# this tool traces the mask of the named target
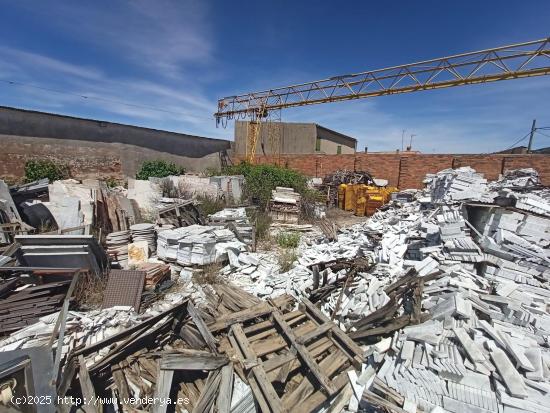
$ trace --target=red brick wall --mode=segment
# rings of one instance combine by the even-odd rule
[[[469,166],[481,173],[488,179],[493,180],[506,170],[531,167],[538,171],[544,185],[550,185],[550,155],[537,154],[533,155],[497,154],[464,155],[440,154],[389,153],[359,153],[352,155],[281,155],[280,157],[260,156],[256,158],[256,163],[274,163],[297,170],[309,176],[322,177],[337,170],[366,170],[376,177],[389,180],[390,185],[402,188],[422,188],[422,181],[427,173],[434,173],[447,168],[456,168],[464,166]],[[233,162],[239,162],[242,158],[234,158]]]

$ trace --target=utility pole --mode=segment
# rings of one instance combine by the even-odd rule
[[[404,148],[404,135],[406,131],[406,129],[403,129],[402,132],[402,139],[401,152],[403,152]]]
[[[531,129],[529,141],[527,151],[527,153],[531,153],[532,147],[533,137],[534,139],[534,134],[536,130],[536,119],[534,119],[532,123],[532,127]]]
[[[412,143],[413,137],[418,136],[415,134],[411,134],[410,137],[410,142],[408,148],[407,146],[407,151],[411,151],[412,149]]]

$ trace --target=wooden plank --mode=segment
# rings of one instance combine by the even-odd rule
[[[221,368],[221,378],[220,382],[219,389],[216,401],[216,408],[215,410],[219,413],[230,413],[231,407],[231,403],[233,391],[233,376],[234,372],[233,363],[230,363]]]
[[[363,398],[368,401],[368,402],[377,406],[382,407],[386,409],[391,412],[398,413],[408,413],[398,406],[386,400],[367,389],[366,388],[363,394]]]
[[[320,325],[314,330],[307,334],[300,336],[297,338],[297,342],[301,344],[305,344],[332,329],[334,325],[331,323],[326,323]]]
[[[271,320],[267,320],[247,327],[243,327],[243,331],[248,335],[250,341],[251,341],[253,334],[259,331],[266,329],[273,328],[273,324]],[[283,315],[286,321],[288,322],[292,319],[299,317],[303,319],[305,316],[302,311],[298,310],[288,312]]]
[[[169,397],[172,385],[174,370],[167,370],[159,369],[159,371],[155,389],[154,396],[157,400],[162,399],[166,400]],[[167,409],[167,403],[153,403],[151,410],[152,413],[165,413]]]
[[[296,355],[288,351],[281,355],[278,355],[270,359],[263,362],[263,366],[265,371],[269,373],[270,372],[296,359]]]
[[[349,404],[350,399],[353,394],[353,390],[349,382],[341,391],[334,400],[328,408],[325,413],[340,413],[344,411],[345,406]]]
[[[81,388],[82,394],[87,401],[95,400],[95,391],[87,369],[86,364],[84,359],[81,355],[78,360],[79,366],[79,380]],[[94,413],[98,412],[97,406],[93,403],[83,404],[83,410],[87,413]]]
[[[216,340],[206,325],[204,321],[190,300],[187,307],[188,312],[198,329],[207,345],[213,353],[217,354],[217,342]]]
[[[214,323],[207,326],[211,332],[216,332],[220,330],[225,329],[236,323],[242,323],[255,318],[263,316],[272,312],[273,308],[267,302],[262,302],[262,303],[251,308],[233,313],[218,320]]]
[[[94,344],[75,352],[72,356],[85,355],[83,356],[93,353],[102,348],[110,345],[121,340],[135,332],[143,332],[159,321],[170,315],[174,314],[186,307],[187,300],[158,315],[148,319],[134,326]]]
[[[333,337],[338,339],[344,345],[363,362],[365,361],[364,351],[345,333],[337,326],[335,324],[333,330],[332,328]],[[302,302],[305,306],[308,311],[317,319],[319,323],[325,323],[329,322],[332,323],[329,318],[322,313],[317,307],[306,298],[302,298]]]
[[[312,345],[308,347],[308,350],[313,357],[316,358],[327,351],[333,347],[333,343],[327,338],[324,338],[316,342]],[[301,367],[301,363],[296,355],[290,352],[289,353],[294,355],[293,359],[289,363],[289,374]],[[275,381],[279,376],[277,369],[281,366],[276,367],[268,372],[268,377],[272,380],[270,381]],[[264,367],[267,372],[266,365],[268,363],[272,360],[277,361],[278,355],[273,358],[263,363]]]
[[[221,379],[221,375],[219,370],[210,372],[207,380],[202,390],[199,398],[197,402],[192,411],[192,413],[207,413],[211,410],[212,406],[216,400],[215,395],[218,391]]]
[[[53,370],[56,384],[60,378],[62,369],[61,362],[61,357],[66,325],[68,309],[69,309],[70,299],[72,295],[79,277],[81,271],[77,270],[74,274],[67,292],[63,306],[52,332],[52,336],[50,337],[49,346],[51,348],[57,332],[59,331],[58,340],[55,355]]]
[[[178,354],[164,354],[160,361],[160,369],[183,370],[215,370],[227,364],[228,360],[225,356],[203,355],[186,355],[182,353]]]
[[[264,340],[256,341],[249,341],[253,350],[258,357],[263,357],[263,356],[285,348],[288,346],[287,341],[281,336],[278,333],[277,335]],[[308,320],[307,322],[300,325],[294,331],[296,336],[301,336],[307,334],[315,329],[316,325],[312,321]]]
[[[274,413],[281,413],[286,412],[276,392],[271,383],[268,379],[264,369],[261,365],[256,365],[251,368],[251,373],[254,377],[261,392],[270,409]],[[240,348],[245,359],[257,361],[257,357],[253,351],[243,330],[240,324],[233,324],[231,327],[231,331]]]
[[[127,373],[123,371],[120,362],[119,364],[111,366],[111,371],[116,388],[118,391],[119,399],[124,399],[129,400],[130,396],[130,389],[126,377]],[[79,359],[83,357],[80,355]]]
[[[273,318],[279,326],[286,337],[297,351],[299,356],[326,391],[331,395],[335,394],[335,389],[331,384],[330,380],[321,371],[318,365],[309,353],[306,347],[302,344],[298,343],[294,333],[282,317],[279,311],[273,311]]]
[[[285,394],[283,398],[283,402],[285,406],[290,406],[298,404],[298,403],[311,395],[317,388],[316,383],[306,376],[296,388],[291,392]],[[326,376],[330,376],[334,374],[343,367],[348,357],[343,353],[337,350],[326,357],[319,363],[319,367]]]
[[[306,399],[301,401],[297,406],[293,413],[309,413],[317,410],[327,401],[328,397],[322,391],[318,390],[313,393]],[[347,372],[342,372],[334,381],[335,387],[338,391],[344,387],[348,382]]]

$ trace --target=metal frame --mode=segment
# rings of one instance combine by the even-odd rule
[[[217,124],[228,119],[249,117],[253,122],[267,117],[270,111],[286,108],[396,94],[464,85],[546,75],[550,75],[550,38],[544,39],[456,55],[354,74],[337,76],[322,80],[223,98],[218,101],[218,111],[215,115]]]

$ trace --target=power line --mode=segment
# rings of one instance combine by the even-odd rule
[[[529,136],[531,132],[530,131],[521,138],[505,149],[504,150],[504,151],[512,148],[517,145],[517,144],[525,139]]]
[[[185,116],[212,121],[214,119],[192,115],[187,113],[174,111],[149,105],[136,104],[107,98],[85,95],[73,92],[52,88],[5,79],[0,79],[1,82],[14,86],[28,87],[50,92],[78,97],[87,100],[94,100],[117,104],[118,104],[130,107],[146,109],[172,114]]]
[[[538,129],[541,129],[539,128],[538,127],[536,131],[535,129],[535,132],[543,136],[550,138],[550,135],[548,135],[539,131]]]

